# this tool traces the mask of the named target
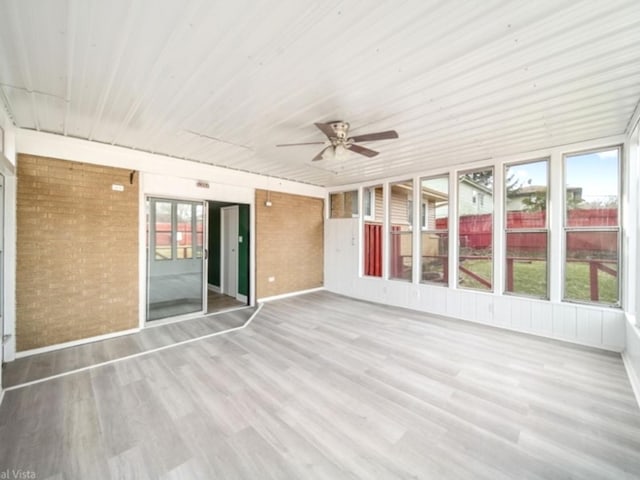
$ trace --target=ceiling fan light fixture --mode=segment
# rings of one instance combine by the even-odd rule
[[[334,150],[334,158],[337,160],[341,160],[347,158],[349,154],[349,152],[345,145],[341,143],[341,144],[336,145],[333,150]]]
[[[327,148],[326,148],[322,154],[322,160],[328,161],[329,160],[333,160],[336,158],[335,147],[331,146]]]
[[[351,152],[371,158],[378,155],[380,153],[357,143],[398,138],[398,134],[395,130],[357,135],[349,138],[349,131],[350,127],[349,123],[342,121],[332,121],[325,123],[313,123],[327,137],[328,145],[311,160],[313,161],[326,160],[344,160],[349,158]],[[284,144],[278,144],[277,147],[317,144],[322,142],[305,142],[307,143]],[[326,140],[323,144],[327,145]]]

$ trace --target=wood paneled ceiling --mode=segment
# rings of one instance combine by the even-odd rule
[[[0,6],[0,96],[17,126],[326,186],[359,182],[624,133],[640,98],[640,3],[636,0],[448,1],[235,1],[231,2],[150,0],[2,0]],[[371,159],[352,153],[342,162],[310,162],[321,146],[276,148],[275,144],[324,140],[313,123],[339,119],[351,122],[351,134],[396,129],[401,138],[363,145],[382,152]]]

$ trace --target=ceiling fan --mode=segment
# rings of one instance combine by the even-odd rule
[[[332,121],[324,123],[315,123],[315,126],[325,134],[329,140],[330,144],[318,153],[311,161],[331,159],[339,159],[343,158],[351,151],[371,158],[379,154],[379,152],[356,144],[362,142],[399,138],[397,132],[392,130],[381,132],[358,135],[351,137],[348,136],[350,126],[349,123],[342,121]],[[307,145],[326,145],[326,141],[321,142],[315,142],[284,144],[279,144],[275,147],[283,147]]]

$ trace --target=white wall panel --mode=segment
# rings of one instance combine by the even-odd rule
[[[532,315],[531,318],[531,330],[546,335],[551,335],[553,330],[552,325],[552,305],[548,302],[539,301],[535,302],[531,302]]]
[[[616,346],[625,344],[625,329],[621,327],[621,322],[624,326],[625,320],[625,314],[620,311],[607,310],[603,312],[602,340],[602,344],[606,346]]]
[[[623,355],[624,362],[637,400],[640,407],[640,328],[634,324],[636,319],[632,316],[625,322],[626,326],[626,349]]]
[[[579,341],[588,344],[601,344],[603,340],[602,335],[602,322],[603,316],[601,311],[589,309],[577,309],[576,314],[577,337]]]
[[[561,338],[572,339],[577,339],[576,311],[576,307],[572,305],[556,304],[553,307],[553,334]]]
[[[417,308],[419,310],[432,312],[438,314],[445,315],[447,311],[447,294],[446,296],[447,289],[444,287],[426,284],[418,285],[418,287],[420,294],[420,302]]]
[[[446,314],[455,318],[461,318],[461,304],[464,297],[469,297],[470,302],[473,294],[470,292],[463,292],[456,290],[448,289],[446,292]]]
[[[494,302],[494,324],[505,327],[511,327],[511,298],[507,297],[495,297]]]
[[[494,299],[496,298],[490,295],[482,294],[476,294],[476,318],[483,323],[492,324],[494,323]]]
[[[460,318],[471,321],[476,321],[484,323],[484,319],[483,319],[477,315],[477,302],[478,294],[474,293],[468,294],[462,291],[458,291],[460,292],[456,292],[456,296],[458,304],[456,308],[460,314],[456,315]]]

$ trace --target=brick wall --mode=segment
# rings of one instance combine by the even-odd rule
[[[22,351],[119,331],[136,327],[138,323],[138,192],[137,174],[132,185],[127,170],[26,155],[19,155],[17,171],[18,186],[17,207],[17,313],[16,326],[17,350]],[[124,192],[112,191],[112,184],[124,185]]]
[[[324,203],[323,199],[273,192],[268,194],[273,206],[266,207],[267,192],[263,190],[256,190],[256,298],[261,298],[323,286],[323,247]],[[269,277],[274,277],[274,281],[269,283]]]

